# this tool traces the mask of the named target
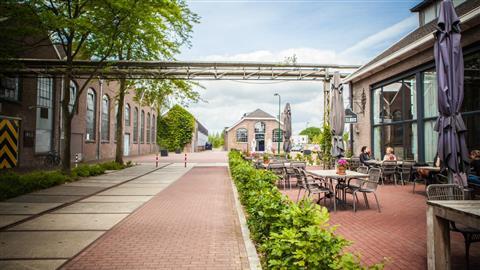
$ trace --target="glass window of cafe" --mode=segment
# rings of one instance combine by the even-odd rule
[[[432,163],[437,151],[438,134],[434,129],[438,115],[437,96],[437,84],[435,68],[432,67],[416,71],[404,77],[384,85],[377,86],[372,91],[373,151],[375,158],[380,159],[384,156],[386,147],[393,147],[397,158],[419,160],[419,155],[424,162]],[[464,99],[461,112],[468,130],[467,135],[467,145],[469,150],[480,149],[480,115],[480,51],[464,55],[465,76],[464,81]],[[422,107],[417,109],[417,104]],[[424,134],[420,139],[419,134]],[[416,80],[421,80],[417,84]]]

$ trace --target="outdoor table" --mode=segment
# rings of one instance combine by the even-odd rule
[[[346,170],[346,174],[344,175],[340,175],[336,173],[336,170],[308,170],[307,172],[313,175],[324,178],[329,179],[331,186],[332,184],[332,189],[334,197],[334,211],[336,211],[336,190],[333,185],[333,180],[335,180],[338,182],[342,181],[346,181],[346,179],[357,178],[368,178],[368,174],[365,174],[354,171]]]
[[[476,200],[449,200],[447,201],[427,201],[428,208],[427,211],[427,261],[428,269],[434,269],[438,270],[445,269],[451,269],[450,252],[450,221],[452,221],[476,229],[480,229],[480,201]]]
[[[440,167],[426,166],[415,166],[412,168],[419,170],[417,169],[421,169],[428,170],[434,172],[440,172],[441,168]]]
[[[375,160],[369,160],[365,161],[365,163],[370,164],[374,166],[382,166],[384,161],[382,160],[383,161]],[[396,160],[396,164],[399,165],[403,165],[403,161],[401,160]],[[393,161],[395,161],[394,159]]]

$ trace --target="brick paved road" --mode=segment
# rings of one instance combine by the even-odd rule
[[[194,168],[173,184],[156,196],[142,207],[100,238],[92,245],[67,264],[63,269],[248,269],[248,264],[237,216],[235,211],[232,190],[226,167],[206,167],[204,168]]]
[[[412,194],[412,185],[400,186],[386,185],[379,187],[378,194],[382,212],[378,214],[373,196],[369,200],[371,209],[366,209],[361,195],[359,195],[360,203],[360,209],[354,214],[351,208],[345,209],[341,208],[335,213],[331,213],[330,223],[339,225],[337,232],[353,242],[349,250],[361,253],[363,261],[370,264],[381,261],[383,257],[388,257],[390,261],[385,269],[426,269],[426,199],[423,185],[418,186],[418,193]],[[451,245],[452,253],[452,269],[464,269],[464,244],[463,237],[457,233],[451,233],[452,241]],[[471,269],[480,269],[480,243],[473,243],[470,251]],[[297,196],[298,189],[283,191],[295,200]],[[351,194],[347,199],[351,204]]]
[[[209,150],[209,151],[198,152],[194,153],[187,153],[187,163],[224,163],[228,162],[227,153],[226,151]],[[177,154],[170,152],[167,157],[159,157],[159,162],[164,163],[184,163],[185,153]],[[144,163],[154,163],[156,155],[152,154],[152,155],[137,156],[125,158],[128,160],[131,160],[135,162]]]

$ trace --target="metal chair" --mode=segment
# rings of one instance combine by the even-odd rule
[[[369,176],[368,179],[361,180],[362,182],[359,188],[351,187],[347,187],[345,192],[352,194],[353,198],[353,204],[354,212],[356,212],[356,201],[358,201],[357,192],[363,193],[364,198],[367,208],[370,208],[366,194],[369,193],[373,193],[377,204],[378,212],[381,212],[379,202],[377,197],[376,192],[382,171],[378,168],[371,168],[368,172]]]
[[[287,180],[285,166],[283,163],[277,162],[279,163],[270,163],[267,168],[267,169],[271,171],[276,175],[280,177],[280,181],[282,181],[284,186],[284,189],[286,189],[286,182]]]
[[[400,180],[402,183],[403,186],[406,179],[409,182],[412,174],[412,170],[414,163],[415,162],[408,161],[404,161],[398,168],[398,173],[400,176]]]
[[[331,192],[331,188],[330,190],[329,184],[326,180],[316,177],[315,178],[307,173],[304,169],[298,168],[302,174],[303,178],[303,183],[304,183],[309,196],[312,194],[318,194],[318,199],[317,203],[320,203],[321,200],[326,200],[328,197],[330,200],[330,205],[332,199]],[[324,194],[323,198],[319,195]]]
[[[457,185],[453,184],[432,184],[427,187],[426,191],[428,200],[464,200],[463,188]],[[450,230],[461,233],[463,235],[465,242],[465,250],[466,254],[467,270],[469,267],[469,251],[471,243],[480,242],[480,230],[456,224],[454,222],[450,222]]]
[[[353,171],[355,171],[359,168],[361,164],[360,165],[360,161],[359,157],[352,157],[349,163],[349,169]]]
[[[381,175],[382,185],[384,184],[384,180],[387,178],[391,179],[391,177],[393,177],[395,185],[397,184],[397,179],[396,175],[397,171],[396,172],[397,162],[395,161],[383,161],[382,165],[381,166]]]
[[[304,169],[306,168],[306,164],[305,162],[291,161],[290,164],[290,166],[285,166],[286,174],[287,180],[288,178],[289,185],[291,185],[291,178],[294,177],[297,179],[297,184],[299,180],[298,176],[299,177],[298,171],[295,170],[295,168],[300,168]]]

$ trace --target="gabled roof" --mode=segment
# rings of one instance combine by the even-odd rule
[[[270,120],[277,121],[278,123],[278,119],[270,114],[260,109],[256,109],[255,111],[248,113],[244,114],[244,116],[238,121],[233,125],[230,127],[225,129],[227,132],[231,130],[239,124],[245,120]],[[283,125],[283,123],[284,122],[280,121],[280,124]]]
[[[432,21],[416,29],[388,48],[366,64],[361,67],[348,76],[343,82],[355,81],[371,76],[378,63],[378,69],[382,69],[399,61],[389,60],[391,63],[383,63],[390,57],[398,58],[400,54],[411,55],[407,56],[409,57],[417,51],[421,51],[432,46],[434,38],[433,34],[436,29],[437,20],[432,20]],[[459,5],[455,9],[462,23],[466,20],[470,20],[478,16],[478,11],[480,8],[480,0],[469,0]],[[466,26],[461,24],[462,30],[465,30]]]
[[[248,113],[245,116],[245,118],[271,118],[275,119],[275,117],[271,115],[260,109],[256,109],[255,111]]]
[[[417,12],[419,11],[433,2],[435,1],[433,0],[424,0],[422,1],[418,4],[409,10],[412,12]]]

